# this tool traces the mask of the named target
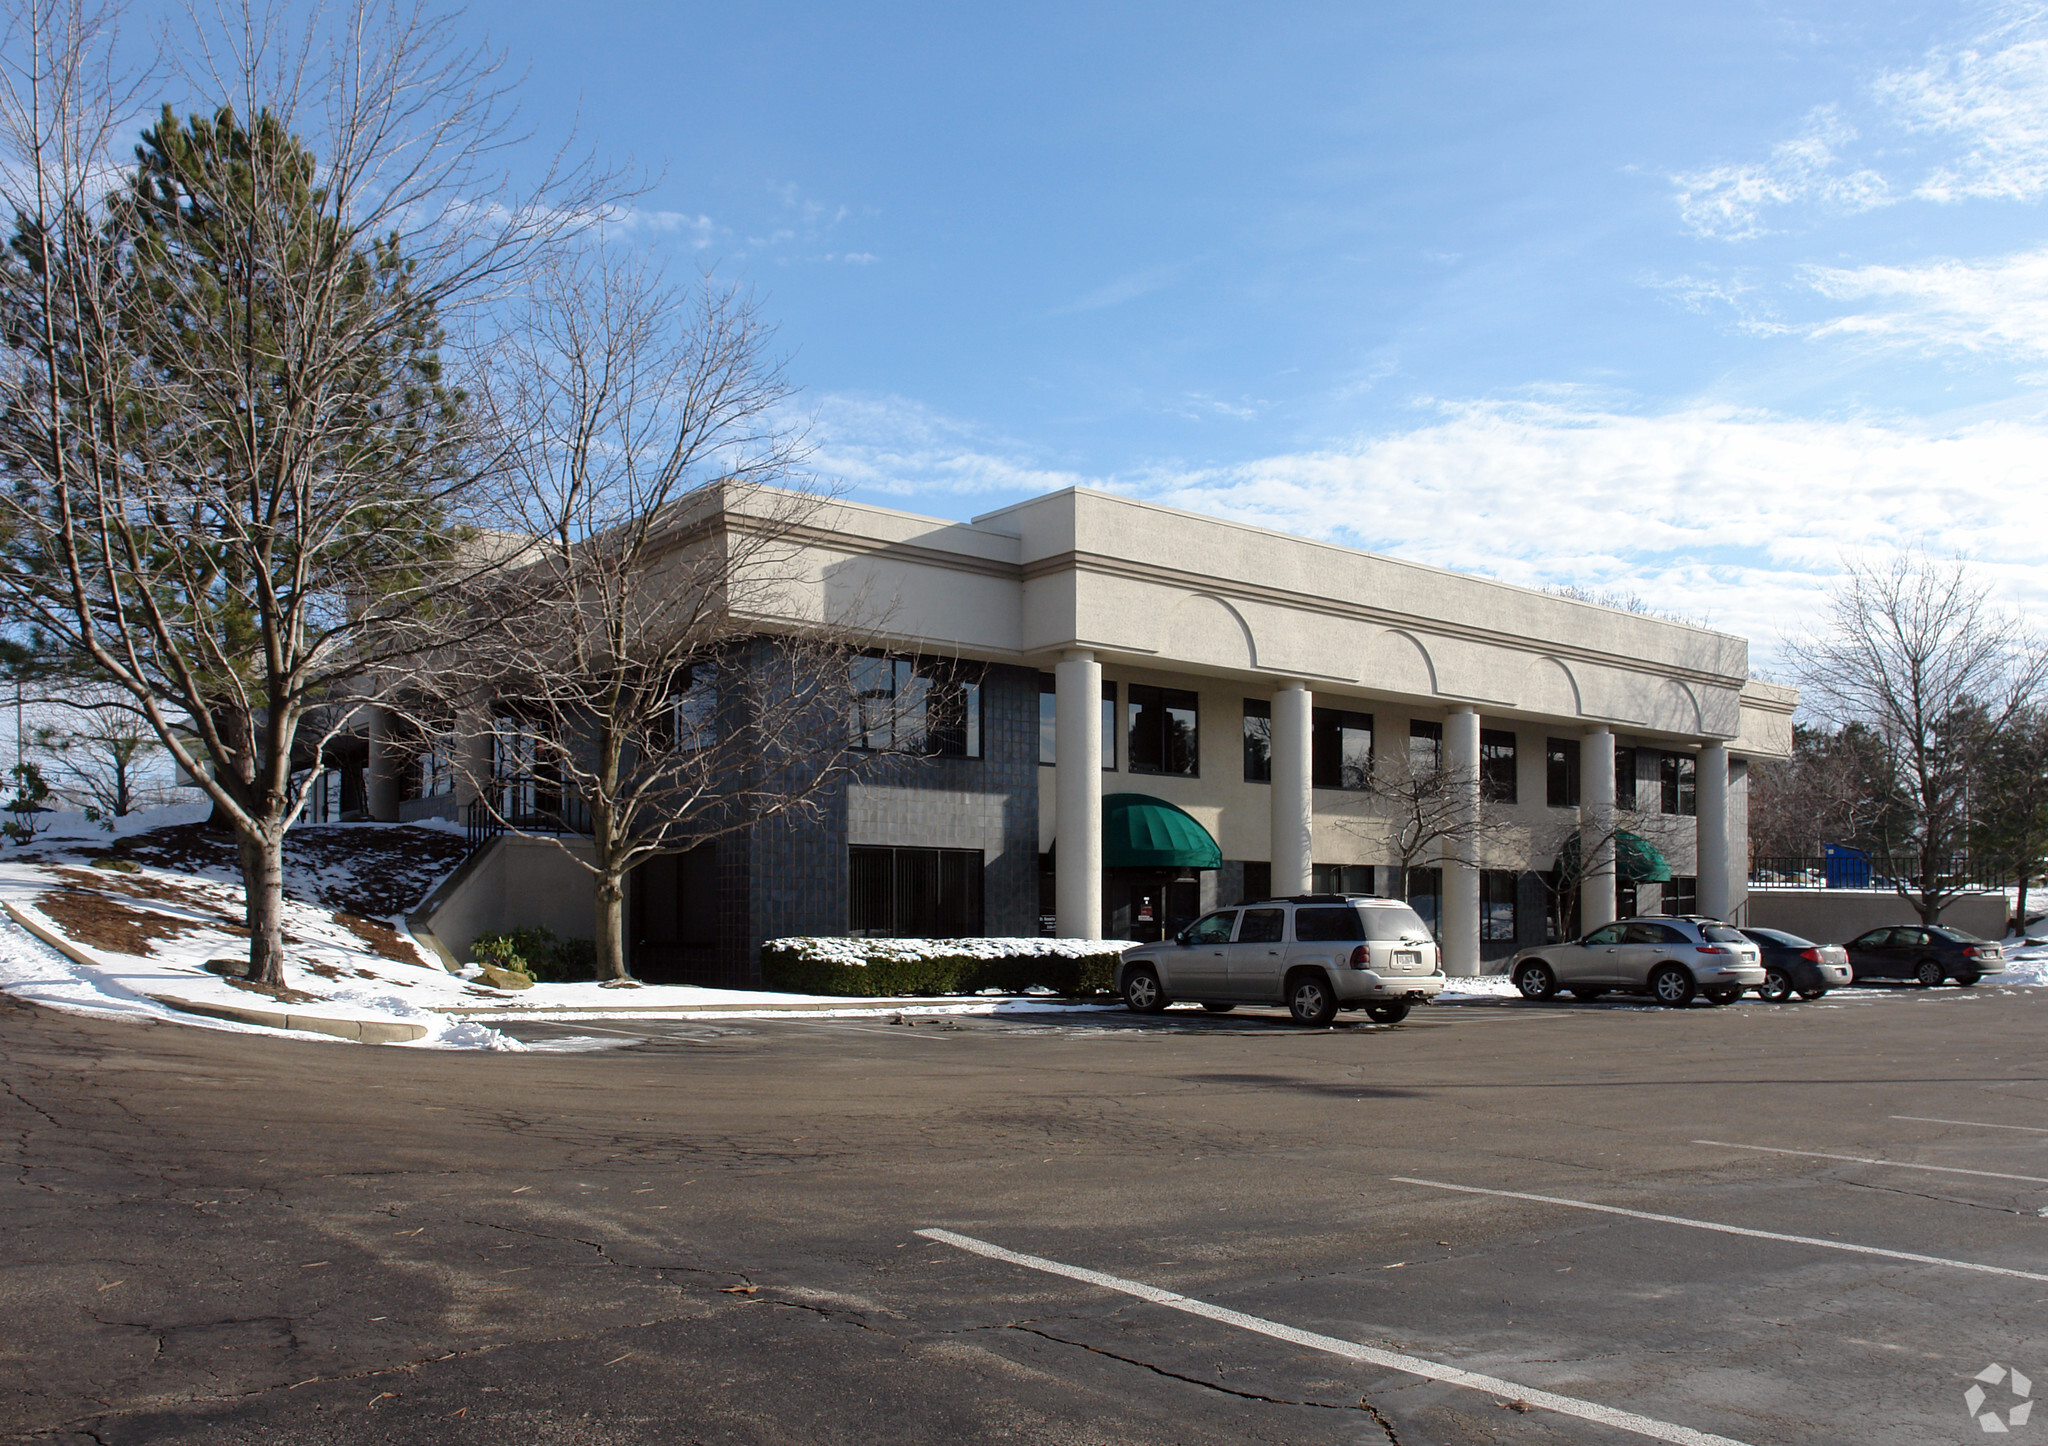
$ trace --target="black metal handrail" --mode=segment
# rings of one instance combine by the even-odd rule
[[[589,809],[581,800],[573,797],[562,800],[559,808],[534,813],[505,816],[489,807],[484,799],[473,799],[465,809],[465,828],[468,854],[473,855],[495,838],[505,833],[556,835],[588,835],[592,832]]]

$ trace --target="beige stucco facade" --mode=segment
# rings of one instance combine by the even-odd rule
[[[1039,849],[1098,828],[1100,795],[1134,788],[1182,807],[1212,833],[1227,860],[1275,861],[1274,890],[1308,887],[1292,873],[1313,864],[1390,864],[1385,818],[1365,795],[1318,788],[1305,799],[1307,766],[1276,739],[1273,782],[1247,782],[1239,760],[1245,703],[1304,688],[1312,706],[1369,712],[1376,739],[1405,738],[1411,722],[1449,724],[1453,752],[1482,729],[1515,735],[1516,801],[1493,806],[1477,858],[1443,859],[1446,949],[1459,968],[1478,967],[1462,918],[1473,869],[1547,869],[1559,830],[1585,810],[1555,808],[1545,799],[1545,748],[1551,738],[1692,757],[1717,768],[1713,817],[1673,819],[1658,842],[1676,871],[1723,860],[1699,885],[1700,908],[1739,916],[1746,886],[1743,773],[1748,759],[1789,754],[1795,692],[1749,678],[1747,641],[1724,633],[1107,494],[1076,489],[1042,496],[960,524],[852,503],[832,503],[806,518],[786,583],[760,602],[755,621],[768,628],[827,619],[852,625],[881,646],[1034,667],[1079,689],[1148,684],[1198,693],[1201,761],[1197,776],[1127,775],[1128,760],[1062,787],[1057,766],[1042,768],[1038,793]],[[1100,874],[1083,848],[1060,851],[1060,932],[1099,932]],[[1085,701],[1060,717],[1061,756],[1076,756],[1094,705]],[[1613,878],[1596,855],[1588,885],[1612,902]],[[1292,841],[1307,811],[1310,861]]]

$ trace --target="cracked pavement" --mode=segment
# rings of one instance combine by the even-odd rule
[[[826,1020],[747,1020],[700,1031],[648,1026],[637,1046],[595,1053],[461,1054],[324,1044],[82,1019],[1,1001],[0,1439],[51,1442],[769,1443],[850,1440],[1092,1443],[1603,1443],[1642,1439],[1487,1394],[1348,1361],[914,1237],[927,1225],[1159,1286],[1231,1309],[1755,1443],[1967,1441],[1981,1436],[1960,1404],[1968,1377],[1995,1360],[2048,1380],[2047,1285],[1404,1184],[1396,1174],[1535,1193],[2048,1273],[2048,1185],[1702,1148],[1699,1137],[2048,1178],[2048,999],[2041,990],[1903,993],[1879,1006],[1762,1005],[1661,1012],[1556,1006],[1426,1010],[1399,1026],[1304,1031],[1256,1013],[1028,1025],[961,1017],[941,1031]],[[2040,1127],[2042,1134],[1892,1119],[1897,1114]]]

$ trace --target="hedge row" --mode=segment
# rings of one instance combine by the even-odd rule
[[[761,955],[763,983],[771,989],[830,996],[861,997],[974,993],[992,989],[1015,993],[1036,985],[1073,998],[1110,993],[1122,946],[1104,944],[1089,953],[988,953],[989,940],[956,941],[974,946],[974,953],[950,951],[945,940],[930,941],[914,954],[902,949],[903,940],[833,940],[833,950],[812,949],[810,940],[771,940],[764,944]]]

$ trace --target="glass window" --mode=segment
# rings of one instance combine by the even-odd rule
[[[1254,908],[1245,910],[1237,942],[1250,943],[1266,943],[1283,941],[1285,910],[1277,908]]]
[[[1370,714],[1340,709],[1316,707],[1312,709],[1312,787],[1364,792],[1371,783],[1373,719]]]
[[[1492,802],[1514,805],[1518,798],[1517,765],[1517,734],[1508,730],[1482,730],[1480,734],[1480,779],[1483,796]]]
[[[1587,935],[1582,942],[1589,946],[1611,946],[1621,944],[1625,929],[1624,925],[1617,923],[1604,926]]]
[[[1518,875],[1512,870],[1483,870],[1481,874],[1481,901],[1480,906],[1481,940],[1491,942],[1514,941],[1517,937],[1517,917]]]
[[[1675,876],[1663,885],[1664,913],[1688,915],[1698,913],[1697,881],[1695,877]]]
[[[1857,948],[1871,948],[1882,947],[1890,931],[1881,929],[1870,931],[1851,941],[1848,947]]]
[[[983,856],[980,850],[855,847],[849,848],[849,934],[871,937],[960,938],[980,936],[983,929]]]
[[[1929,943],[1925,930],[1917,928],[1901,928],[1893,931],[1892,944],[1902,947],[1917,947]]]
[[[1440,868],[1410,868],[1408,872],[1408,891],[1407,902],[1424,922],[1432,937],[1440,936],[1442,882]]]
[[[1129,718],[1127,767],[1130,772],[1198,776],[1197,695],[1193,692],[1132,683],[1127,688],[1127,713]]]
[[[1692,754],[1663,753],[1659,760],[1661,812],[1668,815],[1696,816],[1696,759]]]
[[[1056,678],[1054,674],[1040,673],[1039,678],[1039,761],[1043,766],[1056,764]]]
[[[1116,771],[1118,766],[1117,683],[1106,681],[1102,685],[1101,718],[1101,750],[1103,771]]]
[[[1270,783],[1271,779],[1271,706],[1268,700],[1244,699],[1243,704],[1243,734],[1244,778],[1246,782]]]
[[[1343,942],[1364,941],[1365,934],[1357,909],[1346,906],[1298,908],[1295,914],[1295,939],[1304,942]]]
[[[420,756],[419,797],[431,797],[449,794],[455,791],[456,758],[457,740],[453,733],[444,733],[430,738]]]
[[[922,660],[866,656],[853,659],[854,730],[857,747],[928,755],[977,758],[982,754],[981,682],[978,667],[949,660]]]
[[[1441,763],[1443,731],[1441,723],[1422,721],[1410,721],[1409,760],[1412,773],[1418,777],[1426,776],[1437,771]]]
[[[1230,942],[1239,912],[1233,909],[1216,912],[1202,918],[1188,928],[1185,937],[1189,944],[1218,944]]]
[[[1349,865],[1315,864],[1312,868],[1311,892],[1319,894],[1370,894],[1374,892],[1374,865]]]
[[[1701,927],[1701,932],[1704,938],[1711,942],[1722,943],[1741,943],[1748,942],[1741,931],[1728,927],[1716,925],[1709,925]],[[1679,937],[1683,939],[1682,933]]]
[[[1268,861],[1246,861],[1243,865],[1243,882],[1241,899],[1245,901],[1263,900],[1272,897],[1271,866]]]
[[[1637,751],[1633,748],[1617,748],[1615,752],[1615,800],[1617,808],[1633,811],[1638,807],[1637,782]]]
[[[1580,740],[1553,738],[1546,739],[1546,766],[1547,804],[1551,807],[1577,807],[1580,802]]]

